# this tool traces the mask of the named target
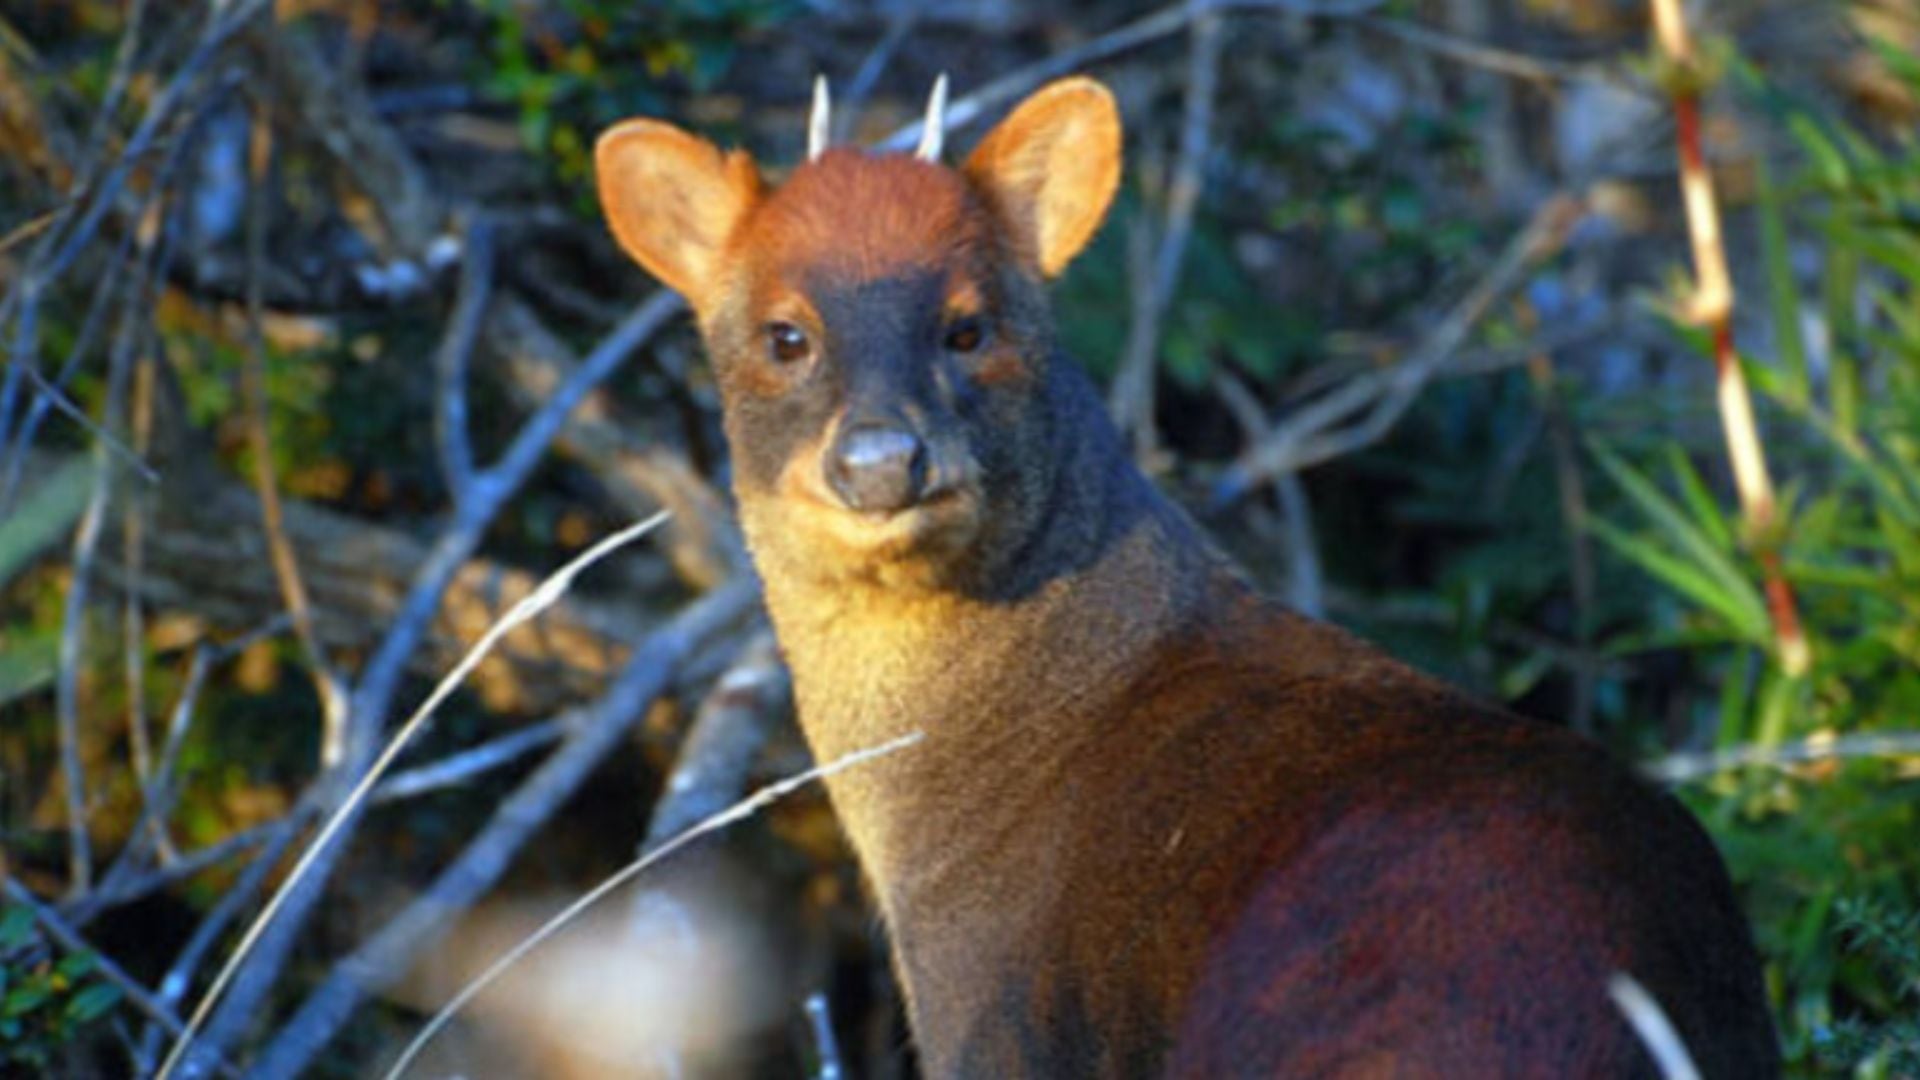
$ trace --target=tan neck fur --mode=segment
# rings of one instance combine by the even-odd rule
[[[980,819],[1016,809],[1081,740],[1098,734],[1083,727],[1100,714],[1098,696],[1181,621],[1202,569],[1180,550],[1159,518],[1145,515],[1094,564],[1014,602],[982,601],[947,592],[900,593],[883,587],[839,584],[822,587],[796,576],[768,578],[767,601],[793,673],[802,724],[818,758],[826,760],[919,730],[926,740],[895,761],[835,778],[832,794],[865,865],[884,895],[934,863],[918,845],[921,835],[940,835],[947,811]]]

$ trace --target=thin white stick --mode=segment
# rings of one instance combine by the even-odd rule
[[[663,511],[608,537],[556,571],[520,600],[483,635],[397,732],[306,849],[297,863],[249,928],[188,1020],[153,1079],[166,1080],[183,1059],[190,1043],[250,951],[314,861],[361,804],[388,767],[442,701],[453,692],[502,637],[545,611],[563,596],[579,574],[615,550],[645,536],[669,518],[670,513]]]
[[[1794,765],[1833,760],[1888,757],[1920,759],[1920,732],[1879,732],[1833,737],[1819,737],[1771,746],[1749,744],[1711,752],[1676,752],[1643,764],[1640,770],[1649,778],[1668,783],[1683,783],[1730,770],[1747,767],[1767,767],[1784,769]]]
[[[831,105],[828,84],[824,75],[816,75],[813,86],[813,93],[808,135],[807,161],[816,161],[828,147],[830,139]]]
[[[919,159],[935,164],[939,162],[944,144],[949,79],[944,71],[937,77],[931,92],[916,155]]]
[[[1609,995],[1635,1030],[1666,1080],[1701,1080],[1701,1076],[1684,1043],[1656,999],[1633,977],[1623,972],[1612,975],[1608,983]]]
[[[764,786],[742,800],[692,826],[616,872],[546,922],[469,983],[429,1020],[385,1075],[386,1080],[398,1080],[434,1036],[448,1024],[456,1013],[514,964],[603,897],[697,839],[745,819],[774,802],[815,781],[893,753],[921,741],[924,733],[916,731],[884,743],[850,753],[833,761]]]

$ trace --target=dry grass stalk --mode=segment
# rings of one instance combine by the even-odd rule
[[[504,974],[506,970],[607,895],[694,841],[751,817],[764,808],[817,781],[876,760],[917,744],[925,735],[917,730],[891,740],[855,751],[767,785],[714,814],[690,826],[663,843],[654,846],[549,919],[470,982],[433,1016],[385,1073],[386,1080],[399,1080],[436,1034],[445,1027],[465,1005]]]
[[[312,840],[283,883],[251,925],[189,1018],[156,1073],[156,1080],[165,1080],[183,1060],[192,1040],[251,949],[310,866],[347,821],[353,818],[385,771],[437,708],[460,684],[491,648],[512,629],[529,621],[560,599],[579,575],[611,552],[645,536],[667,519],[662,512],[606,538],[553,573],[534,592],[511,608],[445,678],[388,741],[385,748]]]

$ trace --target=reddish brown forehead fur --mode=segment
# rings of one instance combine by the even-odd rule
[[[915,269],[928,270],[952,266],[985,244],[991,234],[991,217],[960,173],[904,155],[871,156],[857,150],[838,148],[795,170],[790,179],[759,204],[734,240],[735,251],[749,252],[761,265],[786,275],[816,269],[852,280],[868,280]]]

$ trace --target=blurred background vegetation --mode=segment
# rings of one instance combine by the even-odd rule
[[[1752,918],[1795,1075],[1920,1076],[1920,12],[1914,0],[1714,0],[1691,8],[1705,61],[1680,75],[1652,58],[1646,7],[1632,0],[1404,0],[1176,5],[950,0],[3,0],[0,31],[0,858],[0,1071],[110,1076],[148,1070],[319,812],[488,623],[561,561],[660,505],[677,515],[655,547],[618,556],[486,662],[405,759],[281,943],[208,1036],[231,1063],[338,1077],[371,1071],[534,913],[578,894],[685,816],[684,789],[727,800],[805,765],[758,618],[714,599],[743,578],[711,385],[690,330],[606,239],[591,190],[591,141],[617,118],[659,115],[752,150],[775,172],[799,158],[811,75],[833,78],[844,139],[875,143],[915,118],[936,73],[1001,108],[1063,55],[1113,86],[1129,126],[1126,188],[1103,233],[1057,289],[1067,343],[1105,384],[1145,463],[1275,592],[1523,713],[1585,730],[1677,792],[1712,830]],[[863,1077],[911,1073],[883,950],[821,796],[808,793],[708,847],[643,894],[721,897],[754,963],[712,1003],[730,1016],[699,1037],[663,1028],[637,1058],[484,1009],[441,1050],[443,1072],[592,1076],[614,1069],[795,1075],[831,1057]],[[1738,508],[1721,431],[1710,332],[1687,316],[1690,275],[1669,92],[1696,87],[1738,300],[1732,325],[1780,504],[1758,528]],[[1812,654],[1804,671],[1778,648],[1766,566],[1791,590]],[[744,701],[714,686],[724,671],[766,676]]]

